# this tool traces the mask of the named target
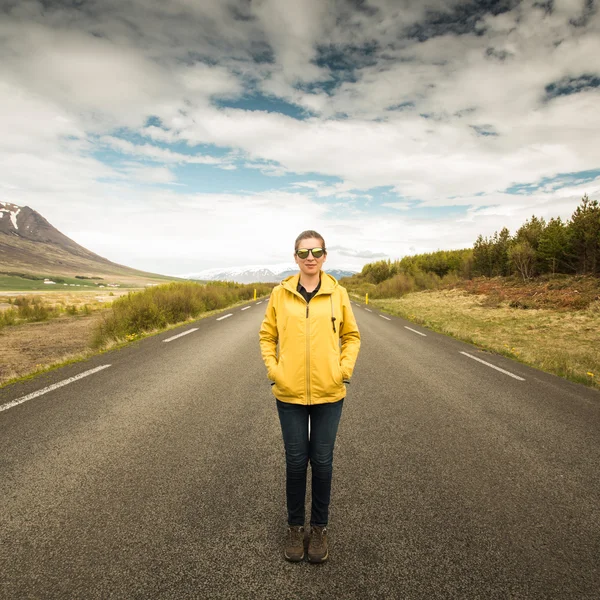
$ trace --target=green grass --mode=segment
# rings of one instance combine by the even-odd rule
[[[73,290],[78,289],[77,286],[81,289],[98,289],[98,284],[106,285],[106,281],[79,279],[61,276],[53,278],[52,276],[44,275],[38,276],[42,279],[33,279],[12,275],[0,274],[0,291],[32,291],[41,290],[45,291],[60,290]],[[56,281],[64,281],[64,283],[46,284],[43,282],[44,277]],[[111,279],[110,283],[114,283]]]
[[[28,295],[30,296],[20,296],[7,298],[7,302],[12,305],[10,308],[0,310],[0,329],[7,326],[19,325],[24,323],[45,321],[63,316],[65,314],[72,316],[91,314],[93,310],[98,310],[107,306],[103,303],[96,303],[94,308],[88,304],[78,305],[61,302],[55,303],[46,302],[43,296]]]

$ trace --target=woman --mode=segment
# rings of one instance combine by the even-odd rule
[[[286,455],[286,489],[288,524],[284,555],[287,560],[296,562],[304,559],[304,526],[307,465],[310,460],[312,475],[312,498],[308,558],[310,562],[320,563],[328,559],[327,529],[332,475],[333,450],[344,399],[346,395],[345,383],[349,383],[360,348],[360,337],[347,292],[335,279],[321,270],[327,255],[324,237],[310,229],[300,234],[295,242],[294,258],[300,272],[284,280],[273,289],[260,330],[260,347],[277,405]]]

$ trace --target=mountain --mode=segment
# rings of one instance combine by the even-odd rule
[[[39,213],[27,206],[23,207],[0,201],[0,273],[19,273],[31,275],[97,277],[116,280],[125,283],[142,285],[151,282],[161,282],[178,279],[136,270],[110,261],[86,249],[57,230]]]
[[[204,270],[197,273],[182,276],[189,279],[232,281],[239,283],[279,282],[283,279],[298,272],[298,267],[290,263],[265,266],[247,266],[227,269],[219,268]],[[340,269],[329,269],[325,268],[324,270],[337,279],[353,275],[357,271]]]
[[[181,279],[235,281],[241,283],[278,282],[288,276],[298,272],[297,266],[293,263],[274,265],[248,266],[236,268],[216,268],[178,277],[168,277],[136,270],[110,261],[88,250],[63,234],[54,227],[41,215],[30,207],[0,202],[0,273],[13,274],[17,273],[49,277],[65,276],[70,277],[99,278],[125,284],[145,285],[147,283],[160,283]],[[352,275],[355,271],[348,269],[324,269],[337,279]]]

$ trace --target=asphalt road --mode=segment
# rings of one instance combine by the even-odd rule
[[[357,304],[354,308],[362,336],[362,348],[342,416],[336,445],[329,529],[331,559],[323,565],[286,563],[282,555],[285,526],[285,463],[279,422],[257,342],[265,304],[252,303],[141,342],[0,390],[0,598],[287,598],[486,599],[505,598],[600,599],[600,394],[429,331]],[[90,371],[87,375],[38,396],[34,393]],[[195,327],[195,331],[168,342],[163,341]]]

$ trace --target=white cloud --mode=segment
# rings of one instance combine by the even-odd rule
[[[411,208],[411,204],[407,202],[388,202],[381,205],[384,207],[391,208],[396,210],[405,211],[410,209]]]
[[[330,0],[237,2],[170,0],[107,1],[79,6],[22,1],[0,10],[0,188],[3,200],[32,206],[83,244],[120,262],[136,261],[148,267],[162,256],[173,256],[173,264],[196,255],[199,262],[217,259],[235,264],[259,236],[269,241],[269,258],[279,263],[288,259],[281,252],[301,229],[320,227],[329,232],[328,244],[348,247],[348,237],[363,255],[373,252],[395,257],[408,252],[470,245],[478,233],[489,233],[500,221],[513,228],[530,215],[568,217],[584,192],[599,195],[598,181],[561,187],[551,182],[534,193],[511,195],[503,192],[515,183],[535,183],[558,174],[600,169],[600,87],[561,96],[551,84],[569,93],[581,76],[600,77],[600,16],[582,0],[555,0],[551,13],[526,0],[500,15],[482,14],[472,34],[455,19],[453,26],[427,22],[428,9],[450,15],[459,1],[371,0],[359,10],[353,3]],[[177,165],[203,164],[225,169],[245,166],[273,176],[273,190],[258,194],[205,194],[178,188]],[[246,92],[259,90],[313,111],[314,117],[301,121],[278,113],[218,108],[216,100],[243,99]],[[457,219],[415,220],[409,207],[465,206],[468,210],[457,227]],[[385,185],[393,190],[382,206],[394,210],[384,219],[371,213],[366,192]],[[278,176],[296,173],[310,179],[279,190]],[[108,147],[124,155],[114,166],[103,160],[101,151]],[[210,156],[198,143],[228,148],[225,158]],[[189,153],[155,144],[189,143]],[[321,184],[317,176],[340,178],[339,182]],[[323,86],[334,76],[344,79],[339,85]],[[127,140],[129,132],[145,137]],[[86,230],[76,224],[85,218]]]
[[[158,147],[148,143],[144,144],[134,144],[126,140],[109,136],[103,136],[99,141],[113,149],[126,154],[162,162],[169,164],[180,164],[185,163],[192,164],[223,165],[225,162],[220,159],[210,156],[181,154],[170,150]],[[225,164],[224,166],[231,167],[231,165]]]

